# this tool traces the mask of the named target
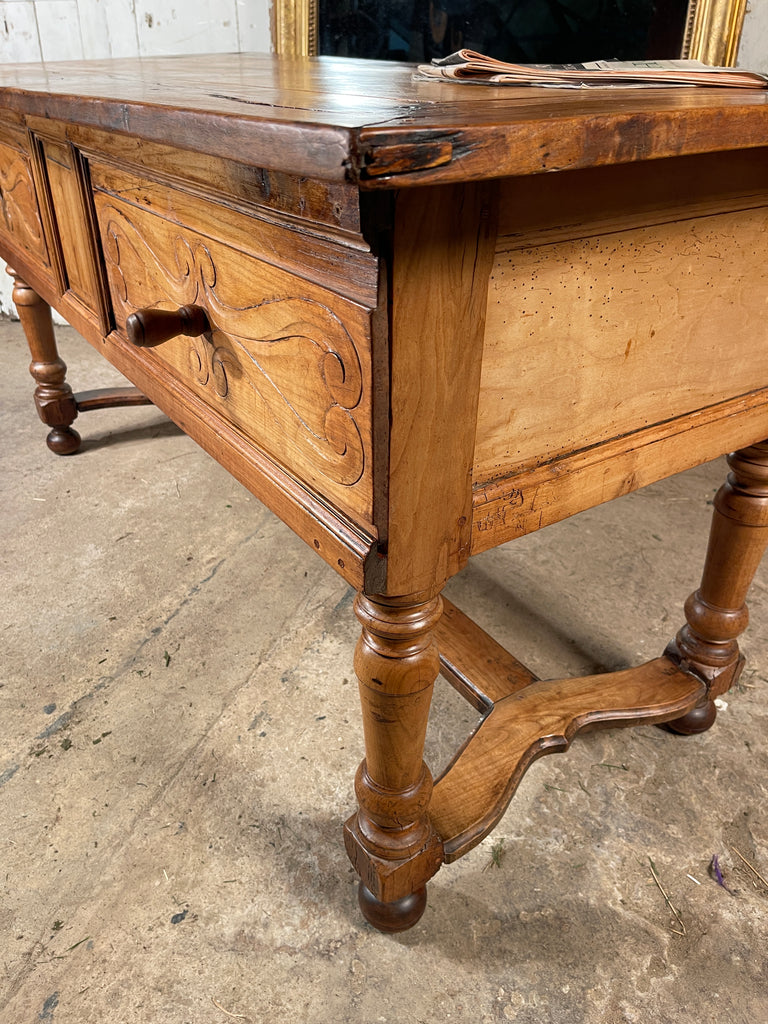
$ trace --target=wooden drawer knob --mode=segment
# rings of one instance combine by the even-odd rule
[[[154,347],[180,335],[197,337],[211,330],[206,312],[202,307],[194,305],[185,305],[176,310],[167,310],[148,308],[137,310],[126,319],[126,332],[131,343],[139,347]]]

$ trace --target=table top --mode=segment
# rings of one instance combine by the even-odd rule
[[[264,167],[335,180],[351,180],[367,188],[479,179],[768,145],[768,91],[700,87],[596,90],[556,90],[527,87],[493,87],[414,79],[412,65],[325,57],[290,59],[261,54],[222,54],[6,65],[0,67],[0,105],[15,110],[123,132]]]

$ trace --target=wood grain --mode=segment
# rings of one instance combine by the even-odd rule
[[[94,222],[93,206],[86,168],[79,153],[63,139],[63,128],[49,125],[45,135],[31,136],[44,202],[44,217],[51,239],[59,287],[73,305],[78,306],[83,317],[93,320],[103,335],[111,329],[111,318],[102,264]]]
[[[443,615],[432,631],[440,653],[441,672],[451,683],[478,711],[485,712],[496,702],[537,681],[537,677],[451,602],[443,597]]]
[[[111,166],[95,154],[90,163],[90,173],[94,189],[119,201],[162,217],[167,221],[185,226],[192,225],[200,233],[226,239],[228,245],[248,253],[258,252],[260,258],[299,277],[333,290],[355,302],[370,306],[376,305],[378,293],[378,264],[361,236],[355,232],[342,232],[326,228],[320,223],[303,223],[300,216],[282,216],[255,203],[223,201],[216,196],[216,189],[198,190],[187,181],[182,185],[163,180],[162,169],[152,169],[150,176]],[[297,213],[306,213],[304,194],[296,194]],[[209,161],[208,171],[217,183],[220,166]],[[177,161],[184,155],[178,151],[172,151]],[[226,179],[220,188],[228,186]]]
[[[152,358],[151,352],[139,349],[129,350],[126,341],[115,332],[101,342],[95,341],[92,328],[90,338],[101,348],[108,359],[156,405],[309,545],[315,552],[356,589],[362,589],[366,575],[366,565],[375,548],[375,534],[360,527],[296,479],[255,445],[245,432],[212,413],[211,408],[166,366]]]
[[[48,256],[28,154],[21,146],[17,148],[0,141],[0,233],[11,238],[33,258],[45,267],[49,265]]]
[[[28,342],[32,358],[30,372],[36,382],[34,395],[35,403],[40,419],[51,428],[47,436],[47,443],[50,450],[59,455],[74,454],[80,448],[80,436],[71,426],[78,414],[78,408],[70,386],[66,380],[66,365],[58,353],[54,334],[50,307],[38,293],[24,280],[16,269],[9,266],[6,271],[14,278],[13,299]]]
[[[762,258],[768,225],[767,206],[498,252],[489,293],[473,477],[479,484],[710,406],[768,384],[768,346],[754,343],[763,323]],[[722,358],[722,340],[728,336],[728,359]]]
[[[359,812],[345,824],[346,848],[365,888],[378,903],[392,904],[423,888],[442,863],[442,847],[426,813],[432,791],[432,776],[423,761],[423,750],[433,685],[439,670],[438,652],[430,631],[443,610],[439,597],[422,603],[405,599],[372,599],[359,594],[354,607],[363,629],[355,651],[355,669],[359,683],[365,741],[365,759],[358,769],[355,786]],[[396,915],[389,913],[391,930],[396,930]],[[409,907],[404,918],[412,924]]]
[[[433,824],[443,840],[446,862],[454,861],[480,842],[501,818],[527,768],[541,755],[566,750],[576,733],[586,728],[669,721],[694,707],[706,689],[703,681],[685,672],[667,658],[661,658],[635,669],[600,676],[536,683],[498,702],[435,784],[429,813]]]
[[[397,199],[388,279],[391,283],[389,457],[386,520],[379,524],[380,535],[387,541],[387,594],[438,593],[444,582],[460,569],[469,556],[472,502],[471,469],[488,281],[495,231],[495,191],[471,185],[401,193]]]
[[[561,91],[469,86],[447,82],[413,81],[413,66],[325,57],[293,61],[255,53],[205,56],[55,63],[0,68],[3,103],[9,109],[142,138],[146,140],[322,180],[353,181],[366,188],[386,189],[441,182],[534,174],[571,168],[620,164],[728,149],[748,149],[768,145],[768,108],[763,91],[706,88]]]
[[[175,337],[153,351],[152,357],[168,365],[196,393],[290,471],[363,523],[372,522],[370,330],[367,312],[318,287],[302,282],[255,256],[211,236],[216,227],[201,213],[199,230],[182,225],[176,218],[156,215],[148,198],[141,206],[97,190],[95,199],[116,318],[121,328],[129,314],[142,307],[169,308],[197,304],[206,310],[213,330],[199,338]],[[149,183],[146,191],[157,198],[159,192]],[[226,219],[215,233],[226,235]]]
[[[768,441],[728,455],[728,463],[731,470],[726,481],[716,494],[709,542],[700,586],[685,603],[686,623],[666,652],[681,664],[694,670],[707,681],[706,699],[690,714],[672,722],[672,729],[685,734],[701,732],[711,727],[716,717],[715,699],[736,684],[743,668],[744,659],[739,650],[738,638],[746,628],[749,618],[746,600],[749,588],[768,544]]]
[[[741,662],[735,637],[746,623],[745,592],[766,539],[768,450],[761,444],[732,458],[733,477],[719,495],[703,584],[686,605],[687,623],[664,659],[608,676],[541,682],[452,605],[441,615],[440,588],[474,553],[722,452],[768,437],[768,349],[765,345],[762,255],[768,227],[768,105],[765,93],[709,89],[585,91],[474,88],[413,80],[411,67],[344,60],[281,61],[268,56],[222,55],[0,68],[0,249],[17,265],[19,302],[32,353],[38,406],[58,451],[74,451],[79,440],[70,425],[79,408],[103,407],[105,396],[70,393],[45,302],[53,303],[113,364],[355,587],[362,634],[356,652],[366,751],[355,785],[360,809],[346,824],[344,841],[362,881],[361,907],[376,928],[410,928],[425,907],[425,884],[441,864],[469,850],[497,823],[522,775],[537,756],[567,747],[576,731],[604,725],[670,721],[690,732],[712,724],[712,697],[733,682]],[[423,760],[424,735],[441,646],[444,670],[485,718],[435,786]],[[139,308],[145,325],[128,340],[125,318]],[[111,400],[132,403],[145,400],[133,390]]]
[[[300,223],[312,237],[326,228],[354,237],[360,233],[359,196],[357,188],[351,183],[329,181],[293,174],[288,170],[269,170],[242,160],[216,157],[202,150],[181,149],[163,143],[74,124],[67,124],[67,137],[88,159],[95,154],[102,159],[106,153],[114,165],[144,177],[176,184],[229,207],[243,209],[250,213],[257,209],[279,218],[288,216],[294,224]],[[33,127],[43,120],[31,117],[26,120]]]
[[[685,470],[721,455],[724,450],[743,447],[768,436],[768,389],[759,389],[746,395],[571,454],[474,490],[472,533],[472,554],[477,553],[550,525],[583,510],[614,499],[662,478]]]

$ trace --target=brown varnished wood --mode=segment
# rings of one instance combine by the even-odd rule
[[[77,452],[81,442],[80,436],[71,426],[77,416],[78,411],[72,390],[66,379],[66,365],[59,356],[54,334],[50,307],[40,295],[22,279],[18,272],[9,266],[6,271],[14,278],[13,299],[29,345],[32,358],[29,371],[37,383],[34,394],[36,408],[41,420],[51,428],[47,437],[47,445],[55,454],[66,455]]]
[[[443,614],[432,631],[440,654],[441,672],[462,695],[479,711],[485,712],[496,702],[537,681],[537,677],[451,602],[443,597]]]
[[[406,930],[418,922],[422,916],[427,904],[426,886],[421,887],[398,900],[386,903],[378,899],[361,883],[358,889],[358,901],[361,912],[367,921],[378,930],[386,934],[395,933]]]
[[[184,226],[193,225],[200,233],[226,239],[228,245],[249,253],[257,251],[262,259],[297,276],[331,289],[363,305],[374,305],[377,300],[378,274],[377,263],[359,234],[326,229],[323,223],[279,215],[255,203],[251,208],[235,206],[190,190],[189,184],[172,184],[153,178],[105,165],[102,157],[95,156],[90,165],[91,180],[97,193],[97,203],[103,206],[110,200],[154,214],[161,212],[167,222]],[[296,197],[298,209],[303,212],[306,205],[303,194]],[[208,172],[217,175],[221,169],[214,161]]]
[[[414,908],[408,897],[422,889],[442,863],[442,846],[426,815],[432,790],[432,776],[423,761],[423,749],[433,685],[439,670],[439,656],[431,631],[443,611],[439,597],[423,602],[359,595],[354,606],[363,630],[355,652],[355,669],[359,681],[366,754],[354,782],[360,810],[345,824],[345,842],[350,859],[361,877],[361,886],[380,904],[401,904],[384,912],[363,893],[360,904],[364,912],[372,906],[371,924],[386,916],[389,931],[410,927]]]
[[[114,333],[101,339],[91,318],[83,316],[80,304],[71,304],[56,288],[50,277],[16,245],[1,243],[38,295],[57,307],[80,333],[102,352],[114,366],[128,377],[148,399],[165,413],[302,538],[337,572],[356,589],[363,589],[365,579],[374,588],[378,579],[381,587],[383,563],[376,551],[375,532],[362,529],[336,510],[320,495],[303,485],[258,449],[235,427],[212,417],[209,408],[162,366],[147,361],[145,355]],[[30,347],[36,342],[24,312],[19,311]]]
[[[762,389],[595,446],[585,448],[475,489],[473,495],[472,553],[476,554],[559,521],[583,510],[614,499],[662,478],[712,459],[721,454],[724,442],[728,448],[748,445],[762,439],[768,429],[768,389]]]
[[[7,144],[0,135],[0,233],[11,239],[33,259],[46,268],[49,264],[47,248],[28,154],[25,150],[23,132],[10,137]]]
[[[355,782],[359,809],[345,825],[346,848],[361,879],[360,904],[365,918],[384,932],[409,928],[424,911],[427,883],[443,862],[465,853],[496,824],[527,766],[544,753],[565,748],[579,729],[669,721],[677,731],[699,732],[714,720],[714,697],[734,682],[741,664],[736,637],[746,624],[746,591],[768,535],[768,406],[768,367],[762,342],[763,242],[768,226],[768,93],[706,89],[551,92],[414,81],[410,66],[328,59],[282,62],[269,56],[222,55],[0,68],[0,251],[18,268],[17,300],[32,354],[38,407],[59,451],[75,450],[77,411],[153,401],[355,587],[362,634],[355,653],[366,753]],[[702,585],[686,606],[687,623],[663,659],[607,676],[541,682],[439,593],[471,555],[735,447],[731,478],[718,498]],[[440,668],[484,718],[436,784],[422,758],[433,683]],[[72,395],[54,343],[49,302],[136,385],[134,389]]]
[[[366,187],[387,188],[442,181],[505,176],[662,158],[729,148],[745,149],[768,145],[768,109],[763,91],[718,89],[600,90],[563,91],[467,86],[446,82],[414,81],[410,65],[327,58],[289,60],[255,54],[231,54],[200,57],[56,63],[0,68],[0,82],[5,107],[89,127],[108,129],[191,150],[324,179],[358,181]]]
[[[132,387],[106,388],[80,392],[74,395],[76,405],[79,413],[107,408],[123,407],[144,406],[152,403],[138,388]]]
[[[446,862],[455,860],[476,845],[500,820],[526,769],[541,755],[566,750],[576,733],[589,728],[669,721],[692,709],[705,691],[705,684],[667,658],[660,658],[636,669],[578,679],[537,682],[497,702],[435,785],[428,815],[443,841]]]
[[[226,159],[201,151],[189,150],[80,125],[67,124],[67,137],[89,160],[93,155],[101,159],[108,152],[112,162],[123,170],[128,169],[146,180],[148,171],[152,179],[183,185],[186,190],[196,190],[201,198],[216,199],[220,207],[242,210],[252,213],[256,208],[277,218],[287,217],[303,226],[310,237],[328,229],[354,237],[360,233],[359,198],[357,188],[351,183],[328,181],[255,166],[238,158]],[[45,124],[43,119],[27,118],[29,125]]]
[[[31,135],[30,148],[34,155],[40,192],[45,198],[45,221],[50,238],[59,288],[86,319],[93,319],[101,334],[107,333],[111,326],[109,304],[104,277],[87,168],[79,152],[65,140],[62,127],[49,124],[44,133]]]
[[[370,311],[270,264],[257,251],[245,251],[227,242],[226,227],[196,215],[190,206],[189,226],[159,214],[152,205],[138,205],[97,190],[95,202],[115,317],[120,329],[137,310],[152,308],[156,318],[185,305],[202,308],[211,328],[194,339],[171,330],[150,357],[166,365],[210,406],[213,415],[230,421],[289,472],[316,489],[364,526],[373,522],[372,500]]]
[[[125,327],[128,340],[138,347],[153,348],[173,338],[181,336],[190,337],[198,337],[210,331],[211,327],[207,314],[202,307],[194,305],[184,305],[175,310],[157,309],[153,308],[139,309],[127,317]]]
[[[397,195],[387,268],[390,301],[389,344],[390,392],[387,494],[377,526],[386,546],[388,594],[411,594],[436,590],[464,565],[469,555],[472,504],[471,469],[488,284],[495,233],[495,189],[483,186],[462,185]],[[455,212],[451,219],[440,215],[446,204]]]
[[[691,714],[670,722],[671,729],[687,734],[704,731],[713,725],[716,715],[715,698],[727,691],[738,679],[744,664],[737,640],[749,622],[746,598],[752,580],[768,544],[768,441],[744,449],[729,456],[728,461],[731,471],[715,497],[713,519],[701,585],[685,602],[686,623],[668,650],[668,654],[682,665],[696,671],[707,683],[706,699]]]
[[[315,552],[356,589],[362,589],[366,578],[374,578],[381,567],[375,556],[375,536],[335,509],[328,500],[299,481],[256,446],[248,436],[235,425],[213,415],[207,403],[203,401],[165,365],[153,359],[151,350],[134,349],[116,333],[103,341],[105,354],[144,394],[307,543]],[[369,562],[373,562],[373,570],[365,569]]]
[[[588,223],[574,228],[574,238],[497,252],[489,294],[473,476],[479,484],[675,419],[768,385],[768,351],[753,345],[751,326],[762,318],[761,255],[768,226],[768,209],[765,196],[761,207],[717,214],[682,218],[671,222],[599,233]],[[720,342],[727,334],[733,339],[727,360],[722,360]],[[659,380],[659,366],[666,367],[663,382]]]
[[[498,251],[509,253],[534,245],[564,241],[735,210],[751,209],[764,205],[768,192],[768,151],[760,148],[735,152],[704,154],[560,172],[556,189],[550,176],[534,175],[517,179],[500,190],[498,238]]]

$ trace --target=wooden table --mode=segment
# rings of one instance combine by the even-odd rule
[[[763,267],[768,219],[768,106],[765,92],[707,89],[559,92],[414,82],[408,66],[326,59],[282,62],[268,56],[233,55],[1,67],[0,72],[0,251],[15,269],[15,299],[32,353],[36,403],[54,453],[75,453],[77,414],[109,404],[156,403],[355,587],[362,635],[355,653],[367,750],[355,782],[359,809],[344,826],[347,851],[361,877],[360,902],[366,918],[383,931],[408,928],[424,911],[426,880],[493,830],[530,762],[564,746],[583,727],[667,721],[679,732],[702,732],[715,720],[714,699],[733,685],[742,664],[736,638],[747,624],[745,594],[768,538],[768,367]],[[713,530],[701,586],[685,605],[687,622],[662,656],[637,668],[597,677],[541,682],[439,594],[470,556],[730,450],[732,474],[716,498]],[[440,667],[484,718],[441,777],[434,781],[421,756],[433,684]],[[72,394],[53,339],[50,303],[137,386],[115,392]]]

